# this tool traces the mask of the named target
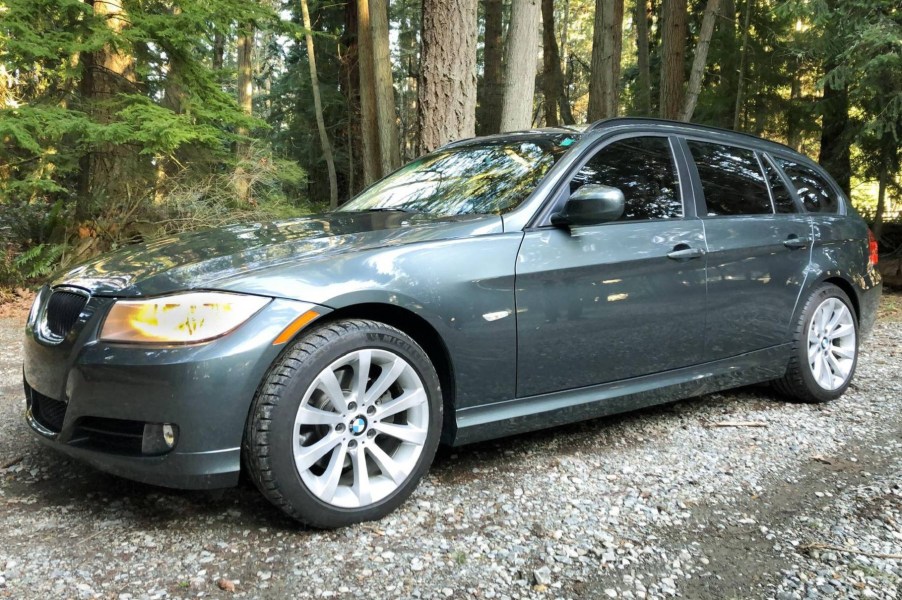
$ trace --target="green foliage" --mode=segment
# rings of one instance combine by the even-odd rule
[[[71,177],[79,168],[79,160],[88,153],[102,151],[110,145],[136,147],[141,155],[173,158],[183,148],[203,149],[225,160],[240,128],[255,129],[265,124],[243,114],[229,91],[221,86],[217,74],[210,68],[211,36],[214,32],[229,33],[237,22],[279,23],[274,12],[262,4],[231,0],[186,0],[177,12],[170,3],[151,0],[124,0],[128,24],[120,32],[108,26],[103,15],[95,15],[88,4],[78,0],[8,0],[0,32],[0,60],[15,82],[10,98],[0,112],[0,169],[4,169],[0,190],[14,197],[54,199],[73,187]],[[134,56],[139,80],[112,97],[89,97],[78,88],[85,75],[85,54],[105,50]]]
[[[327,198],[326,167],[318,140],[299,3],[264,0],[105,0],[97,6],[124,10],[119,27],[83,0],[0,0],[0,280],[20,282],[25,276],[44,276],[50,263],[71,261],[111,247],[191,228],[243,220],[294,215],[325,207],[316,201]],[[848,127],[856,200],[880,178],[890,199],[898,198],[902,137],[902,13],[896,0],[724,0],[709,55],[705,79],[693,120],[732,128],[738,89],[744,90],[738,121],[742,129],[790,144],[817,157],[821,138],[824,89],[846,89],[850,105]],[[333,144],[341,199],[361,188],[359,96],[354,77],[355,3],[310,0],[326,128]],[[416,87],[421,0],[396,0],[389,3],[394,79],[402,155],[414,156],[417,136]],[[569,98],[578,120],[587,110],[595,0],[556,0],[556,23]],[[635,26],[632,22],[636,0],[626,2],[623,36],[621,114],[638,112]],[[253,31],[254,36],[254,117],[244,114],[237,104],[236,37]],[[648,2],[652,105],[657,101],[657,76],[660,66],[660,2]],[[687,73],[692,59],[706,0],[692,0],[688,6]],[[99,57],[128,58],[128,75],[111,77],[94,61]],[[745,71],[740,81],[738,69],[745,9],[752,6]],[[864,204],[876,213],[876,191]]]
[[[71,216],[65,202],[59,201],[51,205],[33,204],[13,201],[0,204],[0,251],[4,252],[0,258],[0,286],[12,287],[23,284],[26,280],[48,275],[58,267],[66,248],[64,231]]]
[[[49,275],[52,271],[56,269],[66,247],[61,244],[39,244],[22,253],[15,259],[14,264],[18,272],[26,279],[32,279],[43,276]]]
[[[0,243],[4,252],[0,276],[7,284],[46,275],[56,264],[167,232],[243,219],[295,214],[309,210],[303,195],[306,178],[303,168],[275,156],[267,145],[253,144],[253,150],[236,159],[235,144],[249,145],[268,131],[267,122],[244,114],[235,100],[235,71],[227,58],[221,70],[212,68],[215,41],[231,43],[237,32],[255,28],[274,35],[293,34],[297,26],[283,22],[271,3],[240,0],[121,0],[122,27],[117,27],[82,0],[4,0],[0,7]],[[134,156],[117,178],[127,177],[124,194],[106,194],[86,160],[93,156],[121,157]],[[93,62],[102,56],[127,58],[135,73],[126,79]],[[238,174],[250,188],[250,204],[237,201]],[[84,84],[93,75],[113,82],[99,93]],[[114,11],[121,1],[112,0],[103,6]]]

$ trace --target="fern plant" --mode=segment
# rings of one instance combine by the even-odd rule
[[[32,279],[48,275],[58,267],[65,248],[65,244],[59,244],[41,243],[23,252],[15,258],[14,264],[19,273],[26,279]]]

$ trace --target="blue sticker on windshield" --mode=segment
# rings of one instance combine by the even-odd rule
[[[566,138],[560,142],[560,146],[564,147],[568,147],[574,143],[576,141],[572,138]]]

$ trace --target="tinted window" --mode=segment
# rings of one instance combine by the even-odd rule
[[[792,182],[806,210],[810,212],[823,213],[837,213],[839,208],[839,200],[832,188],[825,179],[808,167],[787,159],[777,158],[777,162]]]
[[[682,216],[682,206],[675,167],[669,143],[665,137],[640,137],[615,142],[600,150],[577,174],[571,182],[571,192],[586,184],[600,184],[618,188],[623,192],[625,199],[625,210],[621,220],[641,220],[674,218]]]
[[[696,164],[701,182],[709,216],[719,215],[771,214],[773,210],[765,181],[754,152],[718,144],[688,141],[688,145]]]
[[[555,162],[564,154],[574,140],[572,136],[546,136],[526,140],[490,142],[437,151],[407,165],[370,187],[340,209],[342,211],[356,211],[397,209],[443,215],[504,213],[518,206],[535,188]]]
[[[797,207],[789,190],[784,183],[782,178],[774,167],[766,159],[762,159],[765,169],[766,176],[772,193],[774,205],[777,213],[794,213],[798,212]]]

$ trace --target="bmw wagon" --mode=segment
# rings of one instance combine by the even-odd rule
[[[184,489],[234,486],[243,469],[272,503],[312,527],[334,527],[380,518],[401,505],[424,476],[439,444],[458,445],[593,418],[752,383],[773,382],[775,394],[805,402],[826,402],[843,394],[855,373],[860,340],[872,328],[881,291],[876,242],[839,187],[817,164],[785,146],[738,133],[667,121],[621,118],[582,127],[535,130],[459,141],[423,156],[371,186],[335,212],[280,222],[260,222],[190,233],[124,248],[70,269],[40,291],[27,321],[24,350],[25,420],[41,442],[99,469],[142,482]]]

